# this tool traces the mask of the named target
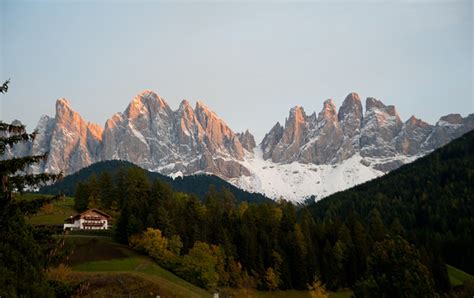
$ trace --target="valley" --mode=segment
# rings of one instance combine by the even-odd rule
[[[474,4],[468,0],[300,1],[256,0],[50,1],[0,0],[0,298],[20,297],[59,298],[100,297],[207,298],[474,298],[474,91],[473,86]]]

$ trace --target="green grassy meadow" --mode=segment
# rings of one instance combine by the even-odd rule
[[[466,280],[474,278],[474,277],[463,271],[452,266],[448,265],[447,266],[448,274],[450,282],[453,287],[461,286]]]
[[[73,244],[74,250],[67,263],[73,270],[72,275],[81,279],[89,277],[94,279],[99,278],[103,280],[102,282],[107,288],[107,283],[113,282],[116,276],[121,276],[121,280],[135,279],[134,283],[138,282],[149,288],[158,289],[161,295],[171,295],[174,297],[212,297],[211,293],[189,283],[170,272],[157,265],[151,258],[139,254],[123,245],[118,244],[107,238],[83,237],[78,238],[72,237],[67,240]],[[91,293],[92,294],[106,294],[100,291]],[[125,282],[125,287],[129,287],[129,282]],[[108,282],[106,277],[109,277]]]
[[[66,219],[73,215],[77,214],[78,212],[74,210],[74,198],[68,197],[63,198],[51,204],[46,205],[41,208],[38,213],[28,218],[28,223],[35,225],[62,225]],[[30,194],[26,194],[21,197],[27,199],[33,199],[38,196]]]

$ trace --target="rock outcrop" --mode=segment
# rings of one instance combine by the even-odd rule
[[[346,97],[338,112],[332,100],[325,101],[322,110],[318,115],[314,114],[307,116],[301,107],[296,107],[291,109],[283,129],[278,122],[265,137],[260,145],[262,150],[264,159],[269,159],[276,163],[284,163],[299,162],[319,165],[330,164],[338,164],[358,154],[363,158],[362,164],[384,172],[392,170],[400,166],[407,160],[411,160],[415,157],[423,155],[446,144],[451,140],[460,136],[470,130],[474,129],[474,113],[465,118],[456,113],[441,117],[437,124],[433,126],[413,116],[403,124],[394,105],[387,105],[376,99],[370,97],[366,99],[366,110],[364,116],[360,99],[357,93],[351,93]]]
[[[193,110],[188,101],[183,100],[177,110],[173,111],[162,97],[152,91],[146,90],[136,95],[123,113],[117,113],[107,120],[104,129],[96,124],[86,122],[70,106],[66,99],[59,99],[56,104],[56,115],[54,119],[44,115],[37,125],[38,135],[30,148],[21,148],[22,154],[30,153],[35,154],[49,152],[47,163],[33,169],[38,172],[44,171],[53,172],[63,171],[66,175],[72,173],[97,161],[115,159],[126,160],[145,168],[169,174],[179,171],[185,175],[202,172],[215,174],[224,178],[233,178],[249,174],[248,170],[239,163],[244,158],[246,149],[250,153],[255,145],[254,137],[248,131],[241,135],[234,133],[224,121],[199,100]],[[20,154],[20,146],[15,150]]]
[[[19,144],[7,152],[6,156],[50,153],[46,162],[32,167],[29,171],[40,172],[62,172],[69,174],[98,161],[116,159],[127,160],[147,169],[171,175],[182,174],[211,173],[254,191],[268,191],[272,195],[278,195],[274,190],[279,189],[290,195],[303,194],[311,195],[310,190],[315,189],[301,183],[318,183],[327,175],[328,183],[339,183],[339,187],[324,187],[321,196],[361,182],[394,169],[445,144],[474,128],[474,113],[464,118],[458,114],[443,116],[435,125],[431,125],[413,116],[405,122],[401,120],[394,106],[385,104],[374,98],[366,98],[365,115],[358,93],[349,93],[338,110],[331,99],[325,100],[321,112],[307,115],[302,107],[296,106],[291,109],[283,127],[277,122],[258,146],[251,132],[234,133],[226,123],[199,100],[193,108],[188,101],[183,100],[176,111],[172,110],[163,98],[148,89],[134,97],[124,112],[116,114],[106,121],[104,128],[96,124],[87,122],[73,109],[64,97],[56,102],[56,114],[54,118],[43,116],[37,126],[38,135],[31,144]],[[287,188],[271,186],[275,177],[288,184]],[[334,177],[339,181],[330,181]]]

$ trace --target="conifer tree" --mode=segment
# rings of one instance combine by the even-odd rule
[[[48,154],[8,158],[4,154],[17,143],[33,141],[36,135],[36,131],[30,134],[26,132],[25,126],[17,123],[9,124],[0,121],[0,240],[0,297],[7,297],[23,296],[28,297],[47,297],[55,295],[45,278],[44,270],[48,264],[46,249],[43,244],[48,242],[47,233],[42,233],[39,240],[38,233],[26,222],[25,217],[33,214],[46,203],[50,202],[57,198],[41,198],[30,200],[22,200],[19,194],[26,190],[32,189],[39,185],[58,178],[61,176],[46,173],[40,174],[28,174],[27,170],[30,165],[46,160]],[[7,92],[9,80],[0,87],[1,94]]]
[[[427,267],[421,261],[419,251],[400,236],[395,236],[394,238],[375,243],[373,251],[368,260],[368,268],[365,278],[356,283],[355,290],[355,297],[368,297],[435,297],[434,284],[432,277]]]

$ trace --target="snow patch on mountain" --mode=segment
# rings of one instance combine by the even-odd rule
[[[235,179],[231,179],[231,183],[247,191],[263,193],[267,196],[275,199],[282,198],[295,202],[302,202],[313,194],[317,200],[336,192],[340,191],[383,175],[384,173],[367,166],[365,166],[361,163],[362,157],[357,154],[339,164],[329,165],[325,165],[305,164],[297,162],[293,162],[288,164],[274,163],[270,159],[264,160],[263,153],[260,147],[256,147],[252,154],[247,154],[244,160],[241,164],[247,168],[253,174],[250,176],[242,176]]]

